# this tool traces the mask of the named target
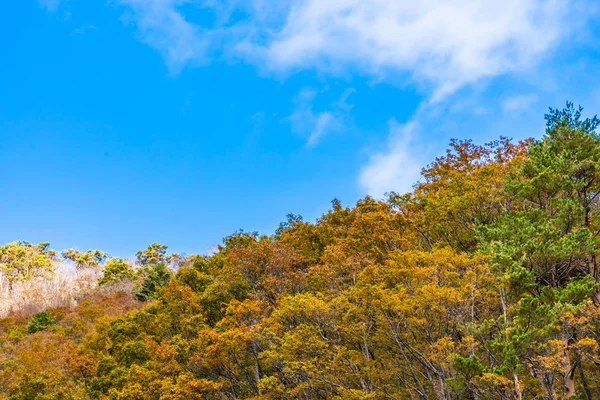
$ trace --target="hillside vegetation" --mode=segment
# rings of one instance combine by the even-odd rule
[[[422,178],[410,194],[391,193],[383,202],[366,196],[351,208],[334,199],[331,210],[312,224],[293,214],[270,237],[241,231],[225,238],[215,254],[183,256],[168,254],[166,246],[154,244],[139,252],[134,262],[112,258],[100,251],[52,251],[48,244],[11,243],[0,247],[1,295],[4,318],[0,320],[0,399],[117,399],[121,400],[170,399],[378,399],[600,399],[600,292],[599,288],[600,212],[600,152],[599,119],[582,119],[581,110],[569,105],[546,115],[547,132],[540,140],[515,142],[505,138],[481,146],[468,141],[452,141],[448,152],[422,170]]]

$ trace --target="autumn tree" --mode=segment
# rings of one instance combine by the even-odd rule
[[[0,320],[0,399],[210,399],[455,400],[600,399],[600,300],[598,280],[600,164],[599,119],[585,117],[569,103],[564,110],[551,110],[546,117],[546,133],[541,139],[514,143],[506,137],[480,146],[469,140],[453,140],[447,153],[422,170],[422,179],[409,194],[392,193],[383,201],[367,196],[348,206],[335,199],[330,209],[313,223],[291,213],[272,235],[241,231],[226,236],[213,254],[182,256],[168,254],[166,246],[154,243],[138,253],[135,264],[94,251],[65,251],[63,255],[77,265],[76,274],[104,267],[96,285],[77,296],[76,302],[38,312],[23,309]],[[50,271],[56,254],[44,244],[13,243],[0,248],[2,275],[12,272],[13,280],[37,278]],[[105,288],[133,280],[134,292]]]

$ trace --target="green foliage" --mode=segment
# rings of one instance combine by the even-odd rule
[[[56,251],[49,249],[49,243],[45,242],[35,245],[25,242],[13,242],[0,247],[0,271],[9,282],[9,289],[12,289],[12,284],[17,281],[24,281],[39,277],[47,276],[53,273],[53,267],[52,263],[55,259],[57,255]]]
[[[238,231],[228,236],[223,239],[223,246],[219,246],[220,251],[229,251],[250,246],[253,243],[258,239],[258,232],[245,232],[242,230]]]
[[[25,375],[19,382],[18,386],[9,393],[9,400],[36,400],[51,399],[51,397],[45,396],[46,390],[46,383],[42,376],[31,375]]]
[[[202,272],[196,267],[185,267],[178,270],[175,277],[180,283],[189,287],[197,292],[204,292],[206,288],[212,281],[210,276]]]
[[[147,266],[140,272],[143,279],[142,284],[134,288],[133,294],[138,300],[144,302],[152,299],[160,288],[164,287],[171,279],[171,272],[164,263],[155,264]]]
[[[279,224],[279,226],[275,232],[275,236],[280,236],[284,231],[288,229],[292,229],[300,223],[303,222],[303,217],[300,215],[296,215],[291,213],[286,216],[287,220],[286,221]]]
[[[88,250],[85,252],[81,252],[75,249],[67,249],[62,252],[63,257],[75,263],[76,267],[80,269],[83,268],[93,268],[98,267],[101,263],[105,261],[108,256],[107,254],[99,250]]]
[[[136,274],[131,265],[121,259],[115,259],[113,258],[108,261],[104,267],[102,273],[103,273],[101,278],[99,278],[98,283],[101,286],[125,280],[134,281],[136,278]]]
[[[54,323],[56,319],[54,316],[45,310],[36,314],[29,320],[27,325],[27,329],[29,333],[33,333],[41,331],[46,329]]]
[[[144,250],[140,251],[139,250],[136,254],[138,264],[143,267],[160,264],[171,265],[175,265],[181,260],[181,256],[177,254],[168,254],[167,251],[168,246],[156,243],[154,243],[150,245]]]

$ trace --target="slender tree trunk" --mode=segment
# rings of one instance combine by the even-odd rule
[[[588,258],[588,266],[590,275],[595,283],[597,284],[599,283],[598,278],[598,274],[596,266],[595,256],[593,255],[589,255]],[[600,306],[600,292],[598,288],[594,288],[592,295],[592,300],[593,302],[596,306]]]
[[[567,398],[570,396],[575,395],[576,392],[575,387],[574,373],[574,369],[571,362],[570,351],[568,345],[569,340],[564,332],[562,336],[563,354],[563,360],[564,382],[564,393]]]
[[[580,358],[579,352],[575,351],[575,354],[577,366],[581,379],[585,395],[587,400],[592,400],[592,396],[583,368],[581,361],[581,356]]]
[[[434,380],[433,385],[434,383],[434,389],[436,397],[436,400],[448,400],[449,398],[446,391],[445,386],[444,380],[442,376],[438,376],[437,381]]]
[[[500,295],[503,315],[504,317],[504,321],[505,335],[508,328],[507,309],[504,289],[500,289]],[[522,400],[522,389],[519,378],[516,372],[513,374],[514,386],[515,398],[518,400]]]
[[[515,394],[515,399],[518,400],[522,400],[522,390],[519,379],[517,373],[514,373],[513,378],[514,376]]]
[[[258,353],[256,347],[256,343],[253,339],[252,344],[252,348],[253,354],[255,361],[254,367],[253,369],[255,382],[257,390],[259,396],[262,395],[259,382],[260,382],[261,375],[260,366],[258,360]]]
[[[549,395],[545,398],[548,400],[554,400],[555,398],[554,382],[554,378],[553,375],[549,374],[548,372],[544,372],[541,378],[543,386],[545,387],[548,394]]]
[[[595,283],[598,284],[599,282],[598,278],[598,273],[596,265],[595,255],[588,255],[588,263],[589,273]],[[584,227],[589,231],[590,225],[590,203],[587,203],[584,208],[585,211],[584,216]],[[592,301],[596,306],[600,306],[600,291],[596,287],[592,294]],[[584,192],[586,198],[588,193]]]

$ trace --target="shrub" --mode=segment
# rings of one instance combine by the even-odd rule
[[[27,327],[28,332],[33,333],[47,329],[51,325],[56,321],[55,317],[51,314],[44,310],[34,315],[29,321]]]
[[[142,275],[145,277],[141,285],[133,289],[133,294],[138,301],[147,301],[155,297],[157,290],[166,285],[171,280],[171,273],[165,264],[161,263],[159,264],[151,265],[143,269]]]
[[[127,279],[131,281],[135,280],[136,275],[131,266],[131,265],[120,259],[110,259],[106,264],[103,270],[103,275],[98,281],[99,287],[107,284],[114,283]]]

